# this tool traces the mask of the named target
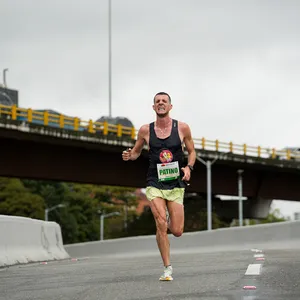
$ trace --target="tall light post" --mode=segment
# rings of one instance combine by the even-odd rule
[[[238,175],[238,186],[239,202],[239,226],[243,226],[243,207],[242,190],[242,176],[243,170],[238,169],[240,170],[237,171]]]
[[[112,60],[111,55],[112,57],[111,44],[111,0],[108,0],[108,56],[109,64],[108,69],[109,67],[108,73],[109,71],[108,81],[109,81],[108,85],[109,107],[109,117],[112,117],[112,98],[111,79],[111,68]]]
[[[125,231],[127,231],[128,225],[128,201],[125,201],[125,205],[123,206],[124,212],[124,227]]]
[[[7,88],[6,77],[6,73],[8,70],[8,68],[5,68],[3,71],[3,84],[5,88]]]
[[[212,209],[211,190],[211,167],[215,162],[218,159],[216,158],[211,162],[209,159],[207,162],[202,159],[201,157],[197,156],[196,157],[198,161],[199,161],[206,166],[207,172],[207,229],[209,232],[212,228]]]
[[[52,207],[48,208],[45,209],[45,221],[48,221],[48,213],[51,211],[56,209],[57,208],[65,207],[67,205],[63,204],[59,204]]]
[[[104,219],[108,217],[110,217],[116,215],[120,215],[120,213],[118,212],[111,212],[113,213],[104,214],[106,213],[101,214],[100,217],[100,240],[104,240]]]

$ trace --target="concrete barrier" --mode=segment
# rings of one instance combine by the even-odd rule
[[[12,216],[0,215],[0,267],[18,264],[69,258],[68,254],[65,250],[63,244],[60,226],[54,222],[47,222],[39,220],[22,217],[16,217]]]
[[[296,247],[300,249],[300,221],[287,222],[238,227],[225,228],[208,231],[185,233],[179,238],[169,235],[171,246],[171,253],[191,252],[195,253],[228,250],[248,250],[251,248],[262,248],[266,249],[275,248],[288,248]],[[155,235],[150,236],[145,236],[115,239],[110,240],[75,244],[65,245],[65,249],[72,257],[93,256],[129,256],[133,257],[147,255],[158,255]]]

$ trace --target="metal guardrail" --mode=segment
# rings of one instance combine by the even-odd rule
[[[63,129],[80,132],[85,132],[93,134],[101,134],[105,136],[109,135],[111,133],[118,137],[125,136],[135,140],[136,135],[136,131],[134,127],[127,127],[120,124],[117,125],[106,122],[95,122],[91,120],[87,121],[81,119],[76,117],[71,117],[60,114],[49,113],[48,111],[39,111],[30,109],[26,109],[15,106],[16,105],[10,106],[0,105],[0,116],[3,120],[3,117],[14,121],[22,123],[22,122],[34,125],[38,125],[53,128]]]
[[[87,121],[82,120],[76,117],[70,117],[60,114],[54,114],[47,111],[39,111],[17,107],[16,105],[11,106],[1,105],[0,103],[0,120],[7,119],[14,120],[23,123],[43,126],[51,128],[56,128],[69,130],[77,132],[87,132],[91,134],[100,134],[105,136],[112,134],[118,137],[126,137],[135,140],[137,135],[137,130],[133,127],[127,127],[120,124],[117,125],[106,122],[95,122],[91,120]],[[198,149],[220,152],[224,152],[257,157],[277,159],[294,160],[300,160],[300,154],[293,154],[290,149],[284,150],[277,150],[274,148],[264,148],[260,146],[255,147],[244,144],[235,144],[232,142],[224,142],[217,140],[208,140],[204,138],[194,138],[195,148]]]

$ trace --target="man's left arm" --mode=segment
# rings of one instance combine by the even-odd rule
[[[190,180],[191,170],[192,170],[196,160],[196,152],[194,147],[194,143],[191,132],[190,127],[186,124],[182,124],[183,141],[187,150],[188,154],[188,161],[187,166],[183,168],[184,175],[183,180],[189,181]]]

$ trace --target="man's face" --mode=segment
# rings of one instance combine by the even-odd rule
[[[153,109],[159,117],[163,117],[168,115],[169,111],[172,109],[172,105],[169,101],[169,97],[166,95],[156,95],[154,101]]]

